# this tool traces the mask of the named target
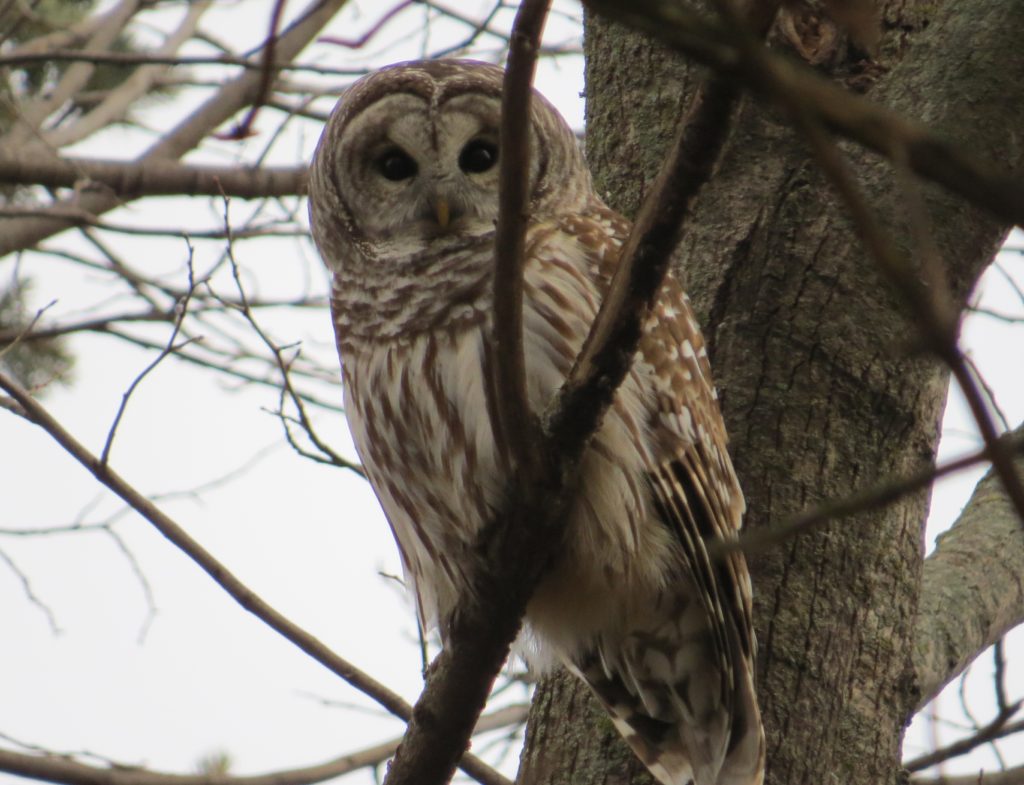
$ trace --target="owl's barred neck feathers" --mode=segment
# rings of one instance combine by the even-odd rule
[[[312,234],[333,277],[332,304],[352,437],[399,545],[403,565],[425,621],[444,624],[467,593],[478,533],[502,502],[508,472],[495,439],[490,344],[501,68],[469,61],[421,61],[389,67],[362,78],[340,99],[319,143],[309,179]],[[579,494],[568,514],[565,549],[527,607],[526,628],[539,661],[561,662],[591,687],[630,746],[663,785],[762,785],[765,743],[754,690],[750,584],[742,554],[712,562],[705,542],[736,537],[744,509],[699,329],[681,287],[669,276],[645,330],[632,368],[583,459]],[[573,134],[554,108],[535,93],[531,115],[530,214],[524,263],[523,339],[530,407],[540,412],[560,386],[582,347],[610,280],[630,224],[603,205],[593,189]]]

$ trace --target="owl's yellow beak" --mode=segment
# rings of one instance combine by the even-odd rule
[[[442,196],[437,196],[432,202],[433,209],[439,226],[443,229],[447,228],[450,221],[450,206],[448,200]]]

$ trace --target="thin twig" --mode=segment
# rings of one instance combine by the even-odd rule
[[[938,479],[991,460],[990,448],[986,446],[979,451],[938,466],[930,466],[908,476],[876,485],[845,497],[824,502],[784,522],[755,530],[744,531],[736,541],[714,543],[709,545],[709,554],[716,556],[738,549],[750,554],[787,540],[805,531],[831,521],[882,508],[909,494],[931,486]],[[1024,439],[1008,434],[998,439],[1011,452],[1024,453]]]
[[[963,358],[971,376],[979,387],[985,398],[986,403],[999,421],[999,424],[1004,433],[1011,430],[1011,426],[1005,412],[1000,407],[995,395],[994,391],[982,374],[973,358],[968,355],[964,355]]]
[[[35,333],[34,328],[47,310],[57,303],[55,299],[44,306],[38,309],[29,323],[23,327],[16,328],[13,330],[0,332],[0,360],[7,354],[14,351],[21,343],[29,341]]]
[[[970,371],[959,347],[954,344],[941,356],[949,366],[967,402],[984,441],[991,449],[991,460],[1005,491],[1015,508],[1022,526],[1024,526],[1024,483],[1013,464],[1012,455],[1005,448],[1000,440],[984,397]]]
[[[1001,732],[1006,730],[1008,722],[1021,707],[1024,701],[1017,701],[1000,710],[994,719],[971,736],[953,743],[942,748],[918,757],[904,764],[904,768],[911,772],[920,771],[947,760],[963,755],[972,750],[997,738]]]
[[[154,592],[142,568],[134,554],[114,527],[117,515],[113,515],[108,521],[90,524],[78,522],[70,524],[24,529],[0,528],[0,536],[27,539],[31,538],[70,535],[85,533],[100,533],[109,537],[127,561],[130,569],[138,580],[147,606],[147,611],[139,629],[138,642],[142,643],[157,613],[157,609]],[[17,412],[21,416],[27,418],[27,413]]]
[[[149,630],[157,614],[156,598],[145,572],[142,568],[134,554],[118,532],[110,525],[102,529],[115,544],[126,560],[141,588],[146,605],[147,611],[139,627],[136,640],[140,645],[145,642]]]
[[[23,593],[26,599],[42,613],[46,619],[51,631],[55,635],[59,635],[62,631],[51,608],[43,602],[35,592],[28,577],[11,558],[7,553],[0,549],[0,561],[4,562],[21,584]]]
[[[307,457],[316,457],[300,449],[294,440],[288,426],[288,420],[283,414],[283,404],[285,396],[291,401],[298,415],[298,422],[311,442],[322,453],[319,461],[347,469],[365,478],[363,470],[358,466],[347,460],[319,437],[307,412],[303,399],[295,389],[291,380],[291,366],[298,355],[290,361],[284,358],[284,349],[269,337],[256,320],[241,279],[240,269],[234,254],[229,213],[229,200],[224,196],[224,219],[225,229],[228,234],[226,253],[238,295],[239,306],[237,310],[273,355],[277,368],[281,375],[281,393],[282,411],[279,416],[285,427],[286,438],[291,446]]]
[[[252,127],[259,112],[266,101],[275,72],[274,65],[276,44],[279,36],[279,29],[286,0],[275,0],[271,15],[270,29],[263,45],[263,54],[260,75],[260,81],[254,98],[243,120],[231,131],[219,138],[234,140],[246,139],[253,134]]]
[[[1018,314],[1011,314],[1005,313],[992,309],[976,306],[968,306],[966,310],[974,315],[990,318],[1003,323],[1017,325],[1024,324],[1024,315]]]
[[[1004,654],[1005,642],[1005,638],[1002,638],[993,645],[993,655],[994,667],[993,682],[998,712],[1007,712],[1009,705],[1006,688],[1006,663]]]
[[[322,36],[317,40],[322,43],[327,43],[351,49],[359,49],[375,37],[388,22],[398,14],[415,3],[415,0],[403,0],[389,10],[365,32],[357,38],[349,39],[333,36]]]
[[[974,774],[950,776],[941,776],[933,778],[923,777],[914,777],[910,779],[910,785],[1024,785],[1024,765],[1000,771],[981,770]]]
[[[444,8],[438,4],[427,0],[418,0],[432,10],[438,11],[441,16],[463,23],[471,28],[470,33],[460,42],[436,51],[432,53],[431,58],[442,58],[458,52],[463,52],[470,48],[482,35],[487,34],[495,37],[504,44],[503,49],[507,50],[509,46],[509,37],[491,28],[491,24],[497,15],[505,6],[503,0],[494,3],[485,17],[477,21],[450,9]]]
[[[267,67],[264,61],[242,56],[223,55],[212,56],[161,55],[149,53],[117,52],[101,50],[62,50],[46,52],[30,52],[0,55],[0,66],[9,67],[29,66],[39,63],[64,62],[81,62],[97,65],[141,65],[192,66],[201,65],[238,67],[252,71],[261,71]],[[309,73],[319,75],[357,77],[367,74],[367,68],[343,68],[294,63],[282,61],[270,62],[271,70]]]
[[[143,236],[168,237],[199,239],[224,239],[225,235],[222,229],[202,229],[162,228],[154,226],[134,226],[102,220],[87,211],[72,207],[0,207],[0,218],[46,218],[65,221],[71,226],[87,226],[105,231]],[[309,235],[309,230],[298,227],[292,228],[272,228],[279,224],[286,226],[291,224],[290,220],[273,220],[263,225],[247,229],[237,229],[233,237],[237,239],[255,239],[263,237],[304,237]],[[66,255],[66,252],[42,248],[38,252],[44,254]],[[224,191],[231,195],[238,195],[228,188]]]
[[[109,429],[100,458],[102,465],[107,464],[114,439],[119,425],[126,411],[129,400],[144,378],[158,366],[166,357],[192,343],[192,338],[178,344],[177,340],[188,309],[188,305],[196,286],[193,265],[194,250],[189,243],[187,264],[189,285],[185,297],[178,303],[178,312],[170,335],[165,345],[158,355],[134,378],[123,394],[117,411]]]
[[[1024,290],[1003,266],[998,260],[992,265],[1000,275],[1013,290],[1023,306],[1024,304]],[[1013,252],[1020,256],[1024,253],[1024,248],[1011,248],[1003,246],[1002,252]]]
[[[241,382],[250,383],[271,387],[278,388],[276,381],[234,368],[226,367],[221,364],[186,351],[175,352],[174,357],[198,366],[215,370],[224,375],[237,379]],[[149,340],[111,328],[98,331],[143,348],[161,350],[161,346]],[[343,408],[334,402],[317,397],[309,393],[299,393],[303,400],[325,409],[343,414]]]

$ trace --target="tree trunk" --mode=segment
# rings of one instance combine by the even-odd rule
[[[917,351],[915,325],[852,231],[846,210],[779,112],[746,98],[716,178],[702,194],[680,242],[679,268],[708,337],[737,469],[748,500],[748,527],[772,526],[821,501],[905,475],[933,462],[949,374],[936,360]],[[912,644],[929,495],[918,492],[883,510],[828,524],[750,556],[759,644],[758,684],[768,741],[768,782],[778,785],[841,782],[845,785],[897,783],[902,732],[917,702]],[[791,15],[773,34],[773,45],[824,54],[820,67],[908,117],[920,119],[976,154],[1017,169],[1023,156],[1018,136],[1024,102],[1024,59],[1016,36],[1024,11],[1016,2],[915,3],[885,2],[883,36],[870,66],[843,35],[821,38],[822,27]],[[587,156],[601,194],[615,207],[631,215],[653,177],[679,118],[681,101],[692,94],[701,73],[682,58],[616,25],[590,18],[587,27]],[[649,782],[583,686],[557,674],[538,687],[518,781],[524,785],[619,785]],[[920,186],[927,205],[927,233],[933,238],[960,308],[1007,229],[934,186]],[[888,163],[849,144],[843,147],[863,189],[899,246],[919,254],[903,207],[908,201],[903,180]],[[787,14],[813,13],[793,6]]]

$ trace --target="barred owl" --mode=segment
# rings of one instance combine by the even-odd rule
[[[509,473],[496,431],[490,368],[502,359],[491,354],[493,246],[497,205],[501,68],[481,63],[449,60],[401,63],[370,74],[347,90],[326,125],[312,164],[309,187],[312,234],[333,277],[331,305],[342,368],[347,417],[358,452],[396,538],[422,621],[442,626],[468,590],[476,536],[500,505]],[[764,739],[754,691],[750,580],[741,554],[715,563],[706,552],[706,542],[736,537],[745,505],[729,456],[704,344],[682,288],[670,277],[648,322],[631,370],[584,457],[578,496],[569,515],[565,549],[537,589],[526,611],[527,656],[540,667],[560,662],[590,686],[641,761],[664,785],[759,785],[763,779]],[[524,276],[524,344],[529,403],[535,412],[544,409],[574,363],[608,285],[630,225],[596,196],[574,135],[554,108],[535,93],[530,119],[529,211]]]

